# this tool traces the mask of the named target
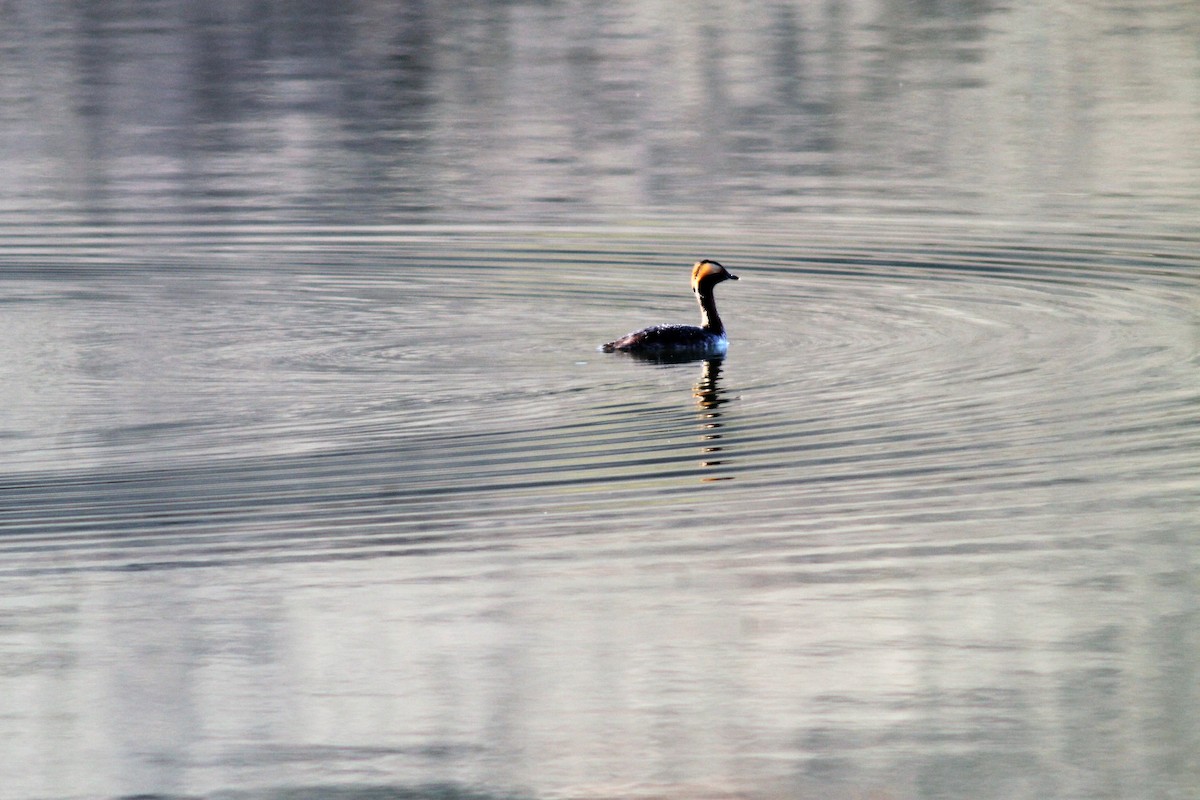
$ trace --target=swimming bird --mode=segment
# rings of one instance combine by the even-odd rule
[[[601,345],[600,349],[605,352],[619,351],[652,356],[691,355],[722,355],[727,351],[728,341],[725,329],[717,311],[713,292],[716,285],[726,280],[739,280],[717,261],[703,259],[695,263],[692,269],[691,285],[700,306],[702,323],[699,327],[679,324],[656,325],[633,332],[613,341]]]

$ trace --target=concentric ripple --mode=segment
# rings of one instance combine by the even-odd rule
[[[751,246],[718,234],[428,229],[170,231],[172,241],[194,241],[170,269],[156,258],[152,231],[75,232],[79,261],[49,272],[34,250],[13,249],[6,274],[9,415],[0,444],[7,462],[0,519],[4,573],[167,568],[520,550],[526,558],[629,556],[646,560],[707,558],[714,548],[736,547],[739,569],[766,577],[938,555],[965,560],[1076,549],[1131,529],[1182,527],[1193,512],[1200,469],[1196,289],[1191,240],[1019,232],[987,237],[950,227],[917,234],[885,227],[873,234],[827,226],[794,238],[766,237]],[[745,279],[718,292],[733,344],[724,361],[654,364],[595,352],[596,342],[642,323],[692,319],[685,266],[700,256],[719,257]]]

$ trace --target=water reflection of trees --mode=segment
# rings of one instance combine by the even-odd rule
[[[1161,180],[1200,169],[1180,122],[1191,121],[1196,57],[1172,33],[1196,22],[1189,4],[1150,11],[1144,25],[1083,25],[1069,12],[997,11],[993,2],[780,3],[663,11],[654,4],[635,2],[576,7],[553,3],[437,3],[271,4],[229,0],[198,4],[64,4],[47,9],[29,0],[6,4],[7,57],[0,79],[0,104],[11,110],[5,141],[12,153],[39,154],[61,168],[48,171],[32,157],[4,164],[7,191],[130,207],[129,194],[155,200],[184,198],[210,209],[299,208],[354,220],[495,212],[504,216],[649,208],[704,209],[717,191],[724,209],[788,211],[838,202],[838,194],[881,203],[907,193],[958,210],[966,199],[1033,197],[1051,167],[1059,190],[1110,190],[1124,175],[1145,176],[1148,166],[1173,164]],[[1144,95],[1140,68],[1164,87],[1153,115],[1177,125],[1156,125],[1153,147],[1098,153],[1096,141],[1141,140],[1146,118],[1126,112]],[[1106,70],[1107,62],[1159,53],[1137,69]]]

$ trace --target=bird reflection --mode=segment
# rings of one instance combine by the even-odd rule
[[[702,369],[699,379],[693,386],[692,395],[696,402],[698,423],[701,445],[701,459],[698,465],[707,472],[699,479],[704,482],[732,481],[733,475],[720,475],[712,472],[728,466],[729,462],[725,455],[725,448],[722,443],[723,435],[722,409],[730,400],[721,386],[721,377],[723,356],[700,356],[684,353],[677,354],[665,353],[648,354],[628,353],[627,355],[641,362],[659,365],[671,365],[698,362],[702,363]]]
[[[701,443],[702,460],[699,465],[705,469],[714,469],[722,467],[727,463],[721,456],[725,449],[720,443],[723,438],[721,418],[722,414],[721,407],[730,401],[724,396],[720,386],[720,378],[722,367],[722,358],[712,358],[704,360],[700,380],[693,386],[693,396],[696,401]],[[707,482],[731,480],[733,476],[717,475],[705,475],[700,480]]]

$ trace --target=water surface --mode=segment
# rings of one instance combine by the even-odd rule
[[[1003,4],[778,3],[752,7],[351,5],[307,14],[238,4],[57,7],[6,6],[0,211],[0,747],[6,765],[0,798],[635,797],[1184,798],[1200,787],[1200,654],[1196,523],[1200,492],[1199,277],[1196,18],[1191,4],[1113,5],[1083,13]],[[596,345],[643,324],[696,319],[687,270],[698,257],[717,258],[743,279],[717,289],[732,343],[726,359],[663,364],[596,352]]]

